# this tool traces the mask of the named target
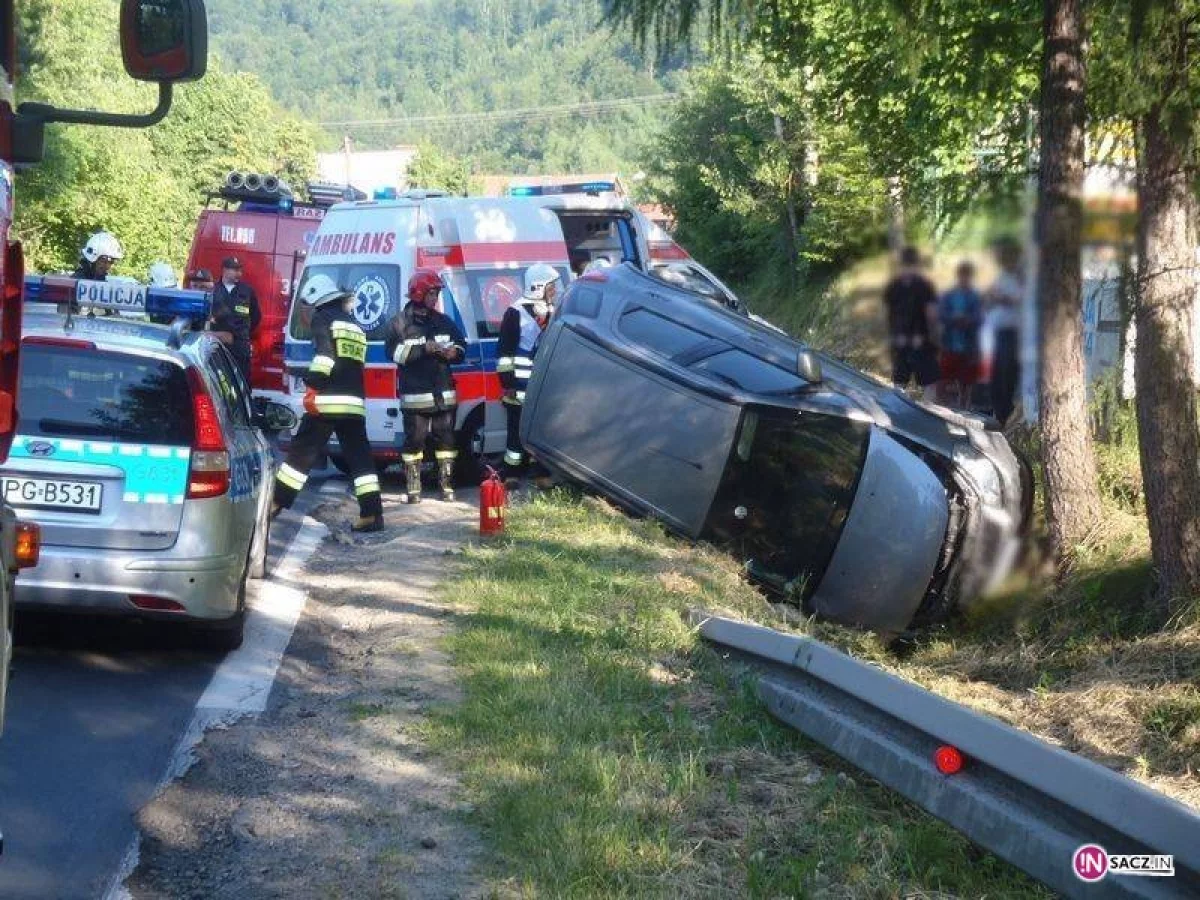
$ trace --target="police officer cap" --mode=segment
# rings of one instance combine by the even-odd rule
[[[229,270],[242,270],[243,266],[239,258],[235,256],[231,256],[224,259],[223,264],[223,268]]]

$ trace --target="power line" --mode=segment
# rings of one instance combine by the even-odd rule
[[[600,114],[632,107],[673,103],[681,96],[675,92],[631,97],[584,101],[568,104],[451,114],[418,116],[371,120],[342,120],[319,122],[323,127],[340,129],[391,128],[417,126],[422,128],[513,121],[529,121],[567,116]]]

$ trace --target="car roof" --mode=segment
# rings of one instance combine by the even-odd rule
[[[72,316],[69,329],[66,315],[40,310],[31,310],[27,307],[23,314],[22,337],[70,338],[91,341],[103,350],[151,354],[170,357],[185,365],[199,359],[201,348],[214,339],[202,333],[191,332],[185,335],[180,348],[172,347],[169,342],[171,327],[112,316],[93,318],[81,315]]]

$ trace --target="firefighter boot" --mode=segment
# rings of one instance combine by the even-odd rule
[[[422,488],[421,475],[421,463],[419,462],[407,462],[405,465],[407,496],[406,501],[409,504],[419,504],[421,501],[421,492]]]
[[[453,481],[454,459],[442,459],[438,461],[439,479],[439,483],[442,493],[442,499],[446,502],[454,502],[455,498],[455,492],[453,486]]]
[[[382,514],[376,514],[369,516],[360,516],[351,526],[351,531],[358,533],[380,532],[384,530],[384,522]]]

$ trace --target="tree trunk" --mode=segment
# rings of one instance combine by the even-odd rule
[[[1137,339],[1134,350],[1141,465],[1159,597],[1168,608],[1176,601],[1200,597],[1200,436],[1193,379],[1194,356],[1193,327],[1197,289],[1195,278],[1197,231],[1197,203],[1190,186],[1182,149],[1188,142],[1166,131],[1156,111],[1140,122]]]
[[[1041,151],[1038,222],[1041,248],[1037,281],[1042,339],[1040,398],[1040,415],[1046,483],[1047,513],[1054,550],[1060,557],[1086,538],[1102,517],[1087,407],[1082,338],[1081,266],[1082,194],[1085,160],[1085,108],[1084,25],[1082,0],[1044,0],[1044,63],[1041,88]]]

